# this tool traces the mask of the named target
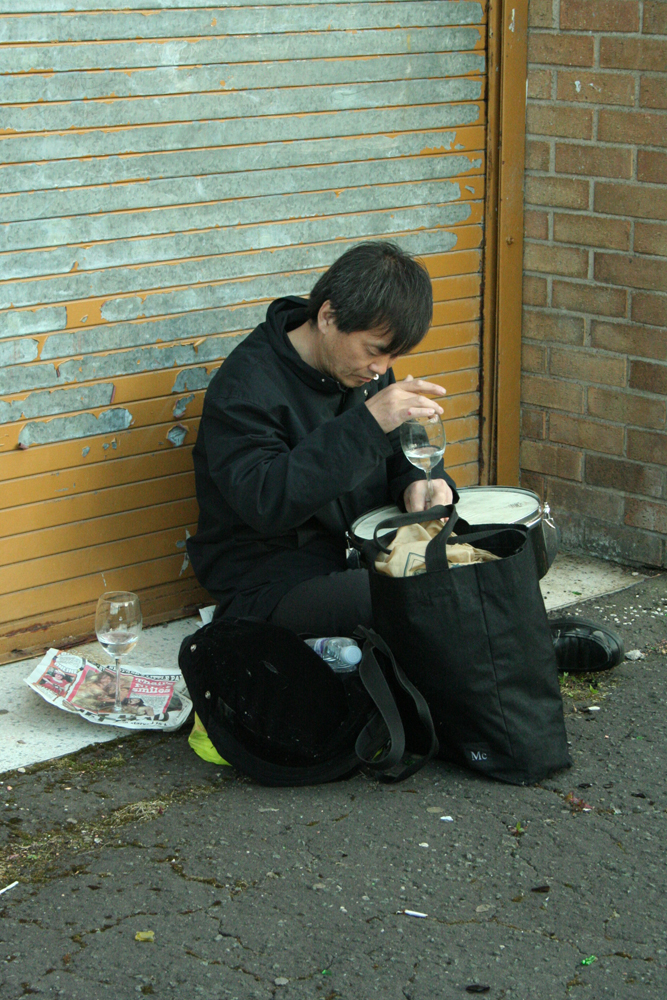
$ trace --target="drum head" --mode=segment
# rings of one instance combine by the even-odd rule
[[[479,486],[459,489],[460,499],[456,506],[457,513],[471,524],[520,523],[529,526],[540,519],[540,501],[538,496],[531,491],[519,488],[496,486]]]
[[[354,521],[351,528],[351,533],[354,539],[360,544],[366,541],[373,539],[375,528],[380,522],[388,518],[393,517],[401,513],[398,507],[392,504],[389,504],[375,509],[363,515]],[[396,529],[386,529],[386,532],[380,532],[380,538],[384,534]]]

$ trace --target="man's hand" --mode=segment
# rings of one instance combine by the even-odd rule
[[[391,384],[368,400],[365,404],[377,421],[384,432],[389,433],[411,417],[426,416],[443,413],[442,407],[433,399],[429,399],[427,395],[444,396],[447,390],[436,384],[408,376],[404,381]]]
[[[444,479],[438,479],[432,480],[433,494],[433,499],[431,503],[427,503],[427,483],[424,479],[413,481],[404,491],[403,497],[407,512],[413,512],[422,511],[434,506],[451,504],[453,500],[453,494],[451,488]]]

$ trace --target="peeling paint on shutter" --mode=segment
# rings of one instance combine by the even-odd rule
[[[447,386],[448,466],[462,486],[478,482],[480,270],[485,176],[485,7],[469,0],[386,0],[379,2],[309,0],[205,3],[198,0],[137,0],[127,9],[117,0],[34,0],[5,0],[0,21],[1,100],[0,239],[0,568],[0,659],[91,633],[95,601],[104,589],[138,590],[149,622],[183,613],[205,598],[183,560],[184,540],[197,518],[190,453],[206,386],[213,373],[278,295],[307,293],[319,274],[349,245],[367,238],[389,237],[426,260],[436,299],[434,325],[416,353],[395,365],[397,375],[426,375]]]

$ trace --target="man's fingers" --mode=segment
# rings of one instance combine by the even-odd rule
[[[432,408],[418,407],[411,407],[407,412],[406,420],[418,417],[432,417],[436,415],[436,411]],[[438,411],[441,415],[442,410]]]
[[[442,395],[446,394],[446,390],[442,386],[419,379],[406,378],[401,385],[407,391],[419,393],[427,393],[437,395]]]
[[[409,416],[431,416],[436,413],[441,414],[444,412],[442,408],[436,401],[423,396],[417,396],[414,400],[410,402],[407,412]]]

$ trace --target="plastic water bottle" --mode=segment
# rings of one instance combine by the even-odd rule
[[[355,671],[362,657],[362,652],[355,640],[345,637],[323,637],[315,639],[309,639],[305,641],[323,660],[329,664],[332,670],[342,673],[347,673]]]

